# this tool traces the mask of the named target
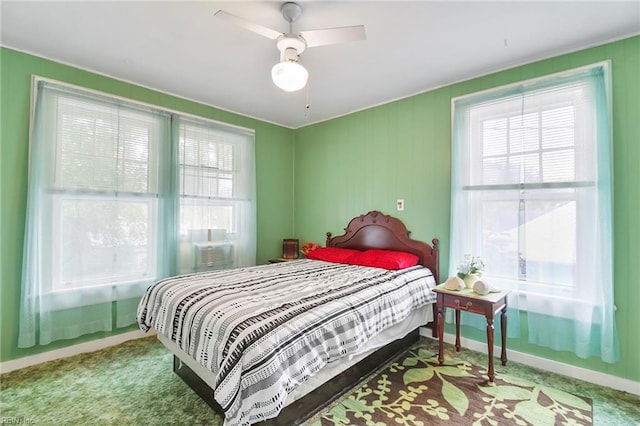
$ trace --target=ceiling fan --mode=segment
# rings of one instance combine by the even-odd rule
[[[302,14],[302,7],[294,2],[286,2],[281,7],[281,11],[284,18],[289,24],[289,31],[285,33],[279,32],[224,11],[220,10],[215,12],[215,16],[263,36],[275,40],[277,47],[280,52],[280,62],[272,68],[272,79],[277,86],[286,91],[296,91],[301,89],[306,85],[308,78],[308,72],[298,61],[301,53],[308,48],[365,39],[364,25],[322,29],[307,31],[303,31],[298,34],[293,33],[293,23],[299,19]]]

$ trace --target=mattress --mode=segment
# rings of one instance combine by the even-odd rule
[[[431,303],[415,310],[402,322],[386,329],[370,340],[356,353],[351,354],[339,362],[333,363],[326,366],[289,394],[284,405],[285,406],[305,396],[310,392],[348,369],[382,347],[396,340],[401,339],[417,328],[433,321],[433,309]],[[215,385],[215,374],[198,363],[171,340],[161,334],[157,334],[158,340],[183,363],[198,375],[212,390]]]

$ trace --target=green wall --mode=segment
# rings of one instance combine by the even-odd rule
[[[17,348],[17,342],[23,236],[27,189],[28,137],[31,74],[38,75],[171,109],[254,129],[256,136],[257,214],[257,263],[266,263],[267,259],[278,256],[281,252],[282,238],[292,235],[293,229],[293,167],[294,163],[293,130],[252,119],[99,75],[1,47],[0,54],[1,89],[0,104],[0,203],[0,361],[5,361],[110,335],[109,333],[100,333],[74,340],[55,342],[45,347],[22,349]],[[137,329],[133,326],[125,329],[115,330],[113,334]]]
[[[640,342],[638,328],[640,324],[640,285],[636,269],[640,262],[640,37],[636,37],[538,62],[456,84],[322,123],[298,129],[295,133],[295,232],[302,241],[324,242],[325,231],[341,234],[348,220],[356,215],[375,209],[401,218],[412,232],[414,238],[429,241],[435,236],[441,240],[441,282],[446,278],[449,261],[450,180],[451,98],[466,94],[606,60],[612,60],[613,82],[614,148],[615,297],[617,308],[616,318],[620,336],[621,361],[611,366],[596,359],[583,360],[569,353],[559,352],[528,344],[526,339],[510,339],[508,345],[510,349],[633,380],[640,381]],[[465,328],[464,336],[485,342],[485,332]],[[405,199],[405,211],[395,212],[395,202],[399,198]]]
[[[30,76],[34,74],[185,112],[255,129],[256,141],[258,227],[258,263],[280,254],[282,238],[290,236],[323,243],[327,230],[339,235],[350,218],[374,209],[399,217],[407,224],[413,238],[429,241],[436,236],[441,242],[441,277],[445,278],[449,262],[450,156],[451,98],[608,59],[612,61],[613,80],[614,148],[615,293],[622,360],[613,366],[594,359],[582,360],[569,353],[557,352],[528,344],[525,339],[511,339],[508,344],[511,349],[640,382],[640,341],[636,325],[640,323],[640,287],[635,269],[640,263],[640,93],[640,36],[485,76],[321,123],[294,130],[276,126],[4,48],[0,50],[1,73],[0,132],[0,362],[105,336],[99,334],[72,341],[56,342],[46,347],[21,350],[16,347],[26,192]],[[484,342],[484,333],[465,329],[464,336]],[[405,199],[405,212],[395,212],[395,200]]]

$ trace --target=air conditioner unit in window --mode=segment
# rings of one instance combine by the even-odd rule
[[[228,239],[228,235],[226,229],[191,229],[189,232],[189,239],[192,243],[193,263],[193,267],[195,271],[199,271],[213,269],[220,269],[229,268],[234,266],[234,247],[232,242]]]
[[[194,243],[194,268],[197,270],[216,269],[220,269],[233,267],[233,244],[230,242],[214,242],[208,241],[206,242]]]

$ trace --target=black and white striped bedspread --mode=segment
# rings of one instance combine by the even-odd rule
[[[215,399],[226,412],[225,425],[249,424],[277,416],[284,405],[288,393],[327,364],[356,351],[373,336],[406,318],[411,311],[436,300],[431,290],[436,285],[431,272],[422,266],[395,271],[309,260],[291,262],[178,276],[157,282],[145,292],[138,309],[138,321],[141,329],[147,332],[151,327],[171,340],[203,366],[212,371],[216,376]]]

